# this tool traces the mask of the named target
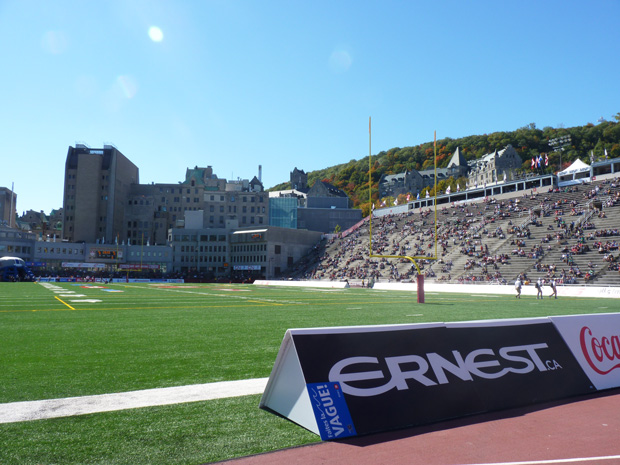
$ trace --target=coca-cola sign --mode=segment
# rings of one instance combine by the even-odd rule
[[[583,354],[588,365],[597,373],[601,375],[607,375],[615,369],[620,368],[620,335],[614,335],[609,336],[605,335],[597,337],[588,326],[584,326],[580,332],[580,343]]]
[[[606,314],[597,314],[550,317],[576,358],[596,389],[608,389],[620,386],[620,313],[610,313]]]

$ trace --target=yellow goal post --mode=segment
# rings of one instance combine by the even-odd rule
[[[435,253],[434,257],[422,256],[394,255],[387,255],[373,254],[372,245],[372,220],[373,214],[372,189],[372,164],[371,141],[371,117],[369,117],[369,202],[370,211],[369,214],[369,258],[387,258],[406,259],[412,262],[418,272],[418,275],[421,275],[421,270],[416,260],[437,260],[438,256],[437,252],[438,248],[437,227],[437,163],[436,140],[436,130],[434,133],[434,142],[433,146],[434,150],[434,249]]]

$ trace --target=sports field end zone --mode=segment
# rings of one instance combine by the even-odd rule
[[[36,283],[1,283],[0,302],[0,402],[30,401],[269,377],[285,331],[290,328],[411,323],[544,316],[567,314],[617,312],[620,308],[611,299],[569,298],[536,300],[534,296],[517,300],[511,295],[475,296],[441,293],[427,295],[425,304],[416,304],[415,291],[377,291],[355,288],[332,291],[244,285],[178,285],[162,288],[146,284],[114,284],[105,287],[122,292],[107,292],[100,288],[57,283],[63,290],[76,291],[99,303],[69,302],[74,311],[54,298],[56,294]],[[0,463],[202,463],[317,441],[318,437],[287,421],[257,409],[260,395],[211,401],[0,425]]]

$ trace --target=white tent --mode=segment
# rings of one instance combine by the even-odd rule
[[[557,174],[560,176],[570,175],[590,170],[590,166],[583,162],[579,159],[576,160],[576,161],[563,171]]]

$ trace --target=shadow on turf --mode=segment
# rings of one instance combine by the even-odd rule
[[[365,447],[425,434],[473,425],[481,423],[509,418],[519,417],[534,412],[563,405],[616,395],[620,395],[620,388],[614,388],[593,394],[574,397],[516,408],[486,413],[424,425],[416,426],[404,429],[385,432],[333,441],[359,447]]]

